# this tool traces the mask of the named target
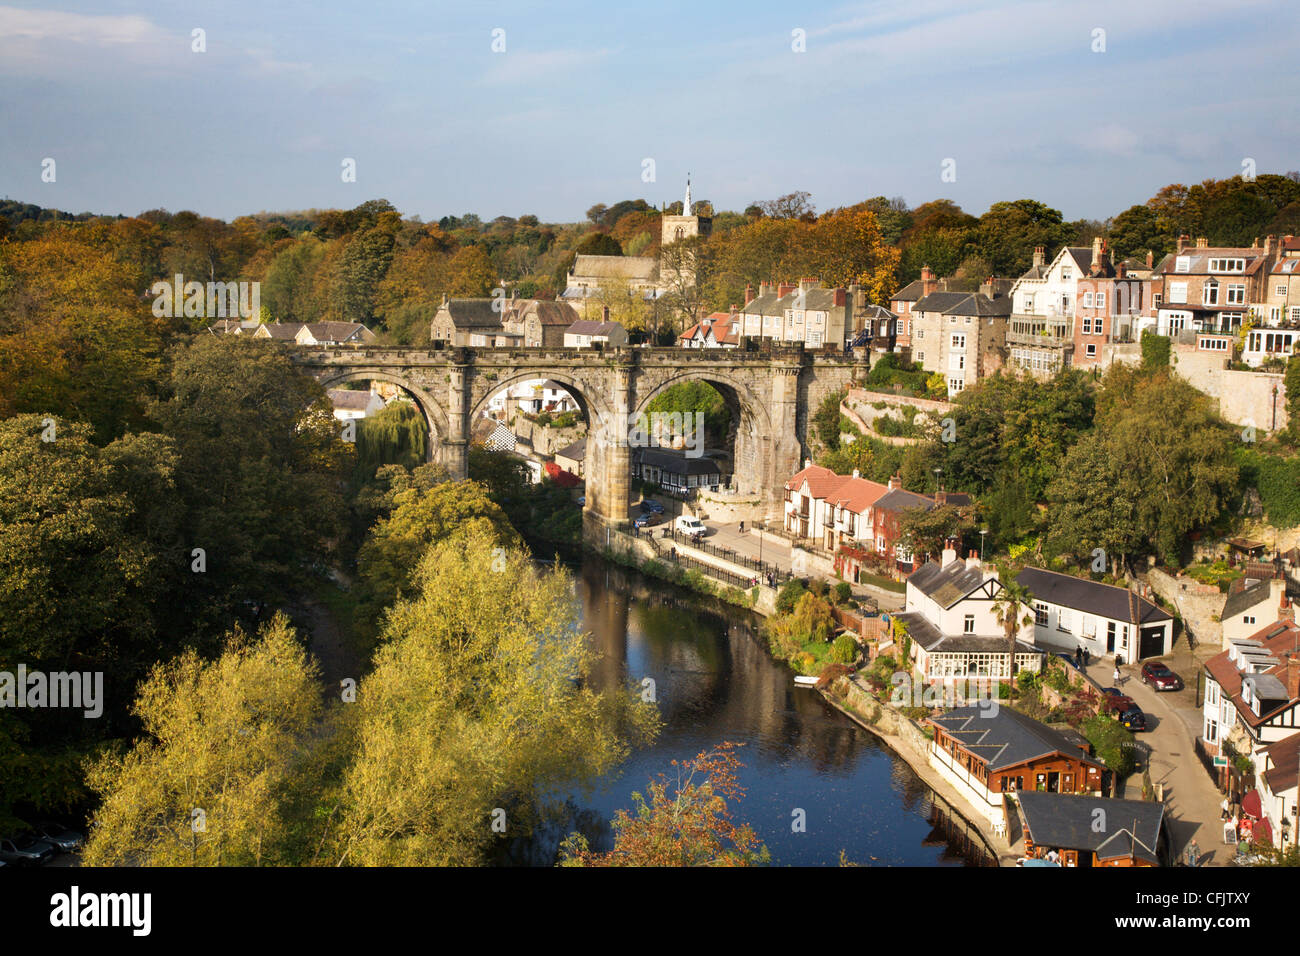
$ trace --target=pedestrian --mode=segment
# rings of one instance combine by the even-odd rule
[[[1086,645],[1083,649],[1083,660],[1084,666],[1086,669],[1089,665],[1090,659],[1090,652]]]
[[[1076,669],[1081,669],[1082,665],[1082,649],[1079,645],[1076,649],[1074,657]]]
[[[1114,666],[1112,678],[1114,683],[1118,685],[1121,676],[1119,668],[1118,663]]]
[[[1187,847],[1187,865],[1193,868],[1197,866],[1201,855],[1197,842],[1194,838]]]
[[[1232,815],[1229,800],[1227,796],[1225,796],[1221,804],[1221,820],[1228,820]]]
[[[739,522],[739,533],[743,535],[745,531],[744,522],[743,520]]]

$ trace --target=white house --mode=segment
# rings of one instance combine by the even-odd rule
[[[487,413],[495,417],[508,419],[518,410],[532,415],[547,411],[557,414],[578,409],[577,403],[564,385],[553,380],[533,379],[514,383],[492,395],[487,404]]]
[[[565,329],[563,343],[565,348],[583,348],[598,345],[609,347],[625,346],[629,340],[626,331],[618,322],[586,320],[579,320]]]
[[[911,640],[912,659],[925,682],[986,685],[1010,679],[1007,640],[1003,626],[998,622],[994,603],[1004,589],[995,572],[984,568],[974,550],[964,562],[958,558],[954,547],[947,547],[940,562],[930,561],[907,578],[905,610],[891,617],[904,625]],[[1043,655],[1028,642],[1029,628],[1017,628],[1016,670],[1041,671]]]
[[[1298,783],[1300,779],[1300,732],[1287,737],[1258,751],[1255,757],[1257,810],[1251,803],[1249,792],[1243,800],[1243,808],[1268,821],[1268,827],[1261,835],[1272,840],[1274,846],[1282,850],[1300,840],[1296,824],[1300,817],[1298,813]]]
[[[371,391],[344,389],[328,389],[327,394],[333,408],[333,416],[340,421],[362,419],[374,414],[385,407],[385,403],[380,396]]]
[[[1038,568],[1025,568],[1017,577],[1017,582],[1032,592],[1035,623],[1033,639],[1036,646],[1051,651],[1073,652],[1082,647],[1095,657],[1119,655],[1128,664],[1144,658],[1164,656],[1171,651],[1173,638],[1173,617],[1156,605],[1129,590]]]
[[[853,543],[874,550],[875,532],[873,521],[873,505],[891,490],[889,486],[861,478],[856,469],[851,476],[844,476],[809,462],[785,484],[784,529],[796,537],[816,539],[823,548],[834,550],[841,545]]]
[[[1233,583],[1241,586],[1230,593],[1220,614],[1223,634],[1223,643],[1226,647],[1236,640],[1245,640],[1268,625],[1278,621],[1289,606],[1285,593],[1286,583],[1283,577],[1268,579],[1245,578]]]
[[[1258,631],[1248,639],[1232,641],[1226,650],[1208,660],[1204,665],[1205,687],[1202,741],[1207,752],[1217,755],[1224,752],[1226,742],[1232,752],[1252,756],[1260,748],[1280,741],[1300,731],[1300,629],[1294,621],[1280,621]]]

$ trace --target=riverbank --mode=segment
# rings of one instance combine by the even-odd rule
[[[818,687],[818,691],[827,703],[881,741],[892,754],[904,762],[926,785],[946,802],[948,806],[963,822],[967,836],[978,841],[997,865],[1014,867],[1020,855],[1007,837],[1001,837],[971,821],[979,817],[966,799],[930,766],[927,755],[929,739],[914,722],[888,704],[875,700],[850,677],[841,677],[829,688]],[[838,698],[832,690],[838,686],[844,687],[844,699]]]

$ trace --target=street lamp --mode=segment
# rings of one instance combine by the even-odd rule
[[[981,529],[979,533],[981,537],[981,544],[980,553],[981,563],[984,559],[984,546],[985,536],[987,533],[987,529]]]
[[[933,470],[935,474],[936,478],[936,490],[941,490],[940,477],[942,471],[942,467],[935,467]]]

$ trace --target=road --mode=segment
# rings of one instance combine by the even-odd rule
[[[1152,784],[1163,784],[1171,845],[1178,861],[1182,861],[1185,848],[1194,837],[1201,851],[1201,866],[1221,866],[1229,864],[1236,848],[1223,845],[1220,804],[1223,796],[1207,774],[1195,752],[1194,739],[1201,725],[1195,698],[1196,674],[1199,665],[1183,644],[1182,653],[1163,659],[1188,685],[1179,692],[1158,692],[1140,682],[1139,665],[1121,666],[1120,690],[1133,699],[1146,715],[1148,730],[1135,736],[1149,748],[1148,763]],[[1092,661],[1088,674],[1103,687],[1116,686],[1113,676],[1113,658]],[[1129,778],[1124,796],[1133,799],[1141,798],[1141,776],[1136,774]]]

